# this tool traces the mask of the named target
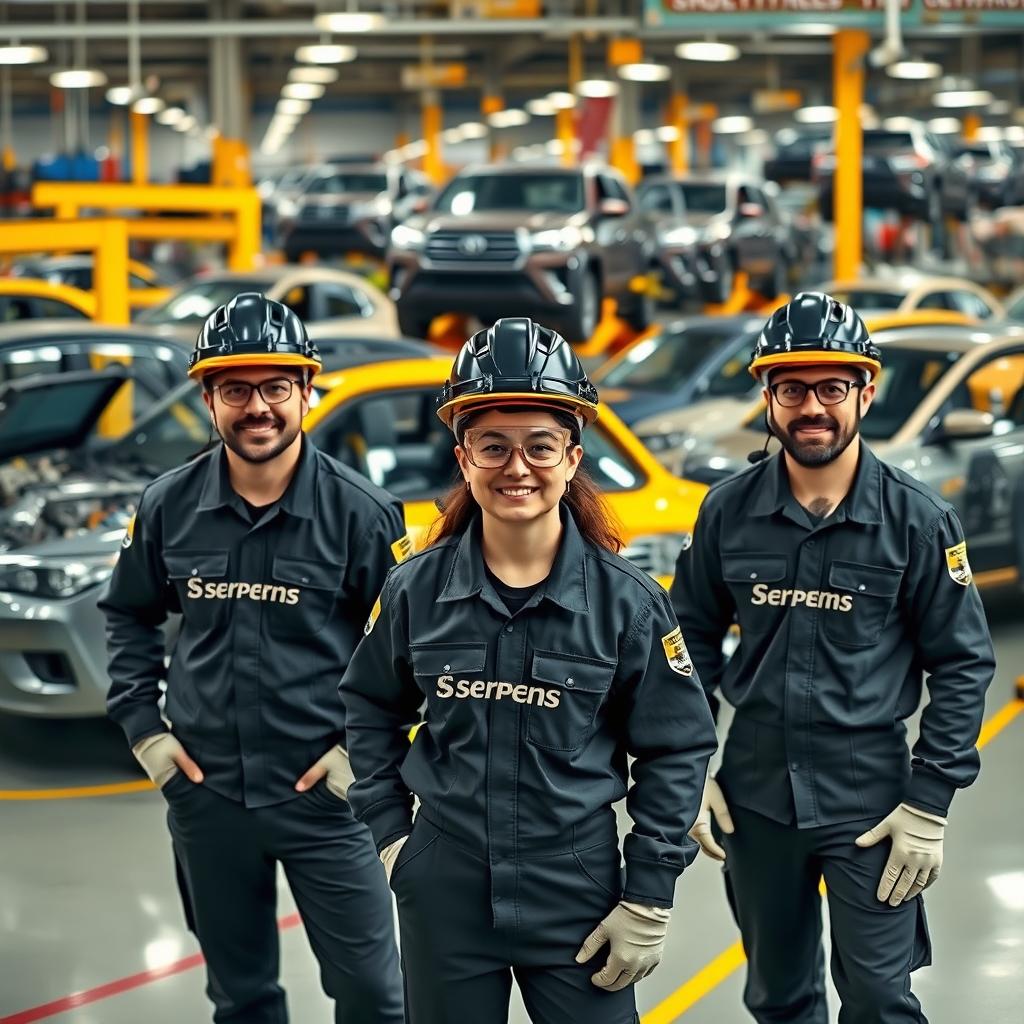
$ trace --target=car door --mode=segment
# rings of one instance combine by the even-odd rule
[[[373,315],[374,307],[364,294],[349,286],[339,282],[317,282],[309,286],[311,315],[310,322],[321,322],[331,320],[350,320],[354,318],[365,318]]]
[[[770,272],[774,261],[773,248],[774,244],[767,220],[767,211],[764,197],[757,187],[748,182],[737,186],[734,220],[734,237],[740,258],[740,267],[751,274],[762,275]]]
[[[634,212],[625,191],[612,176],[599,172],[594,178],[598,207],[606,200],[627,204],[625,212],[613,214],[598,212],[595,222],[595,234],[601,254],[605,294],[619,294],[623,292],[635,260],[630,232],[631,223],[634,218]]]

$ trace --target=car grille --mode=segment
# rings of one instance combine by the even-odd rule
[[[305,221],[321,222],[335,224],[347,224],[350,220],[350,208],[343,206],[322,206],[314,204],[308,204],[302,208],[300,216]]]
[[[472,262],[505,263],[515,262],[521,254],[516,235],[512,232],[439,232],[430,235],[426,247],[426,257],[436,263]]]

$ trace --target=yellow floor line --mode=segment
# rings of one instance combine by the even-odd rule
[[[0,801],[27,801],[101,797],[153,790],[155,786],[149,779],[140,781],[70,788],[34,790],[0,790]]]
[[[641,1024],[671,1024],[739,968],[746,961],[741,942],[737,941],[641,1018]],[[1024,709],[1024,700],[1014,699],[1004,706],[984,723],[976,746],[981,749],[1009,725]],[[823,881],[818,890],[824,895]]]

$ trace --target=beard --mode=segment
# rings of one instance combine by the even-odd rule
[[[290,447],[300,432],[300,424],[289,429],[285,421],[271,413],[257,417],[247,416],[223,430],[217,423],[217,429],[225,445],[240,458],[250,463],[258,464],[267,462],[275,458]],[[275,427],[275,432],[262,437],[254,437],[245,433],[245,427],[268,425]]]
[[[800,465],[806,468],[822,467],[831,463],[841,455],[858,434],[861,418],[859,403],[855,409],[854,422],[848,427],[842,427],[831,415],[801,417],[793,421],[784,428],[770,419],[769,423],[771,431],[779,440],[785,450]],[[799,439],[794,432],[803,427],[823,427],[832,432],[811,438]]]

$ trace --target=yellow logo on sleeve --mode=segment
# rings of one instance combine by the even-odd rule
[[[972,582],[973,576],[968,560],[966,542],[965,541],[945,549],[945,555],[948,573],[955,582],[966,587]]]
[[[391,549],[395,559],[396,563],[400,563],[411,554],[413,550],[413,545],[407,533],[391,544]]]
[[[693,675],[693,664],[686,647],[680,628],[678,626],[674,631],[662,637],[661,640],[669,667],[678,674],[686,676]]]
[[[131,546],[133,540],[134,528],[136,520],[136,515],[133,514],[127,525],[124,537],[123,537],[121,546],[124,550]]]
[[[381,598],[379,595],[372,609],[370,615],[364,628],[364,636],[370,634],[381,612]]]

